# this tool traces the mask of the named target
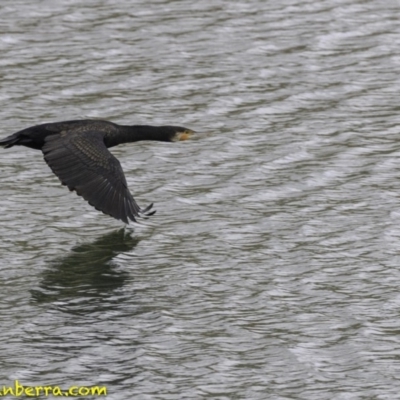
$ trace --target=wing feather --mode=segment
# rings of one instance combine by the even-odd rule
[[[104,143],[102,133],[94,131],[80,132],[76,134],[72,132],[61,132],[61,134],[48,136],[42,149],[45,160],[55,174],[71,191],[75,191],[94,207],[102,212],[126,223],[130,220],[135,221],[142,211],[127,188],[127,183],[120,163],[109,151]]]

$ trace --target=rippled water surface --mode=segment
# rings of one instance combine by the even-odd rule
[[[141,225],[128,227],[98,212],[61,185],[43,161],[41,152],[21,147],[0,151],[0,386],[11,386],[16,379],[25,385],[106,386],[109,399],[400,399],[400,172],[399,168],[400,8],[399,1],[356,0],[136,1],[121,0],[59,1],[2,0],[0,6],[0,99],[1,137],[37,123],[80,118],[103,118],[124,124],[179,124],[209,134],[201,140],[182,143],[136,143],[112,149],[122,164],[132,193],[142,207],[154,201],[158,214]]]

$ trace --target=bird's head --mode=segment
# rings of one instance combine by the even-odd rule
[[[170,141],[174,142],[187,140],[191,138],[195,135],[194,131],[184,127],[174,126],[164,127],[169,129],[171,133],[170,136]]]

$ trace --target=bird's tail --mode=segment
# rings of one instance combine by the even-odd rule
[[[9,148],[13,146],[19,142],[19,138],[17,135],[13,134],[3,139],[0,139],[0,146],[4,147],[5,148]]]

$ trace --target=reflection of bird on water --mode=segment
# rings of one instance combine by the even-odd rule
[[[152,204],[143,209],[138,206],[128,189],[126,180],[119,161],[109,152],[108,148],[124,143],[146,140],[169,142],[189,139],[194,133],[191,129],[177,126],[152,126],[142,125],[130,126],[118,125],[109,121],[95,120],[75,120],[38,125],[24,129],[0,140],[0,146],[7,148],[17,145],[21,145],[35,149],[42,150],[45,160],[55,174],[71,191],[75,191],[97,209],[113,217],[126,223],[130,220],[135,221],[138,216],[151,216],[156,211],[150,211]]]
[[[57,300],[81,298],[86,297],[104,297],[107,292],[112,292],[123,286],[124,282],[128,277],[128,272],[115,269],[115,265],[112,261],[118,254],[132,250],[139,242],[138,238],[133,238],[123,229],[121,229],[102,236],[93,242],[79,245],[73,248],[68,256],[52,261],[49,266],[42,274],[42,278],[39,288],[31,291],[33,298],[38,302],[44,302]]]

